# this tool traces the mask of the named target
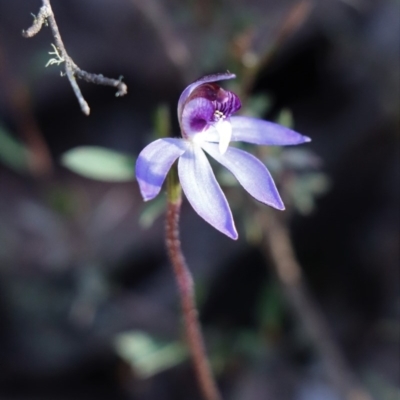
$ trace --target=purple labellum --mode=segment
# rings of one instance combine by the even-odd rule
[[[182,137],[187,138],[208,128],[211,124],[215,124],[222,120],[229,118],[235,112],[241,108],[241,103],[237,95],[230,91],[225,90],[215,83],[206,83],[200,85],[194,89],[183,104],[183,109],[181,117]]]
[[[138,156],[136,167],[136,175],[144,201],[150,200],[157,196],[168,172],[174,162],[178,159],[178,172],[181,185],[188,200],[196,212],[205,220],[215,228],[234,240],[238,237],[231,211],[227,201],[215,177],[205,153],[212,157],[230,171],[249,194],[259,201],[280,210],[285,208],[271,176],[265,166],[251,154],[229,146],[231,140],[263,145],[294,145],[309,142],[309,138],[280,125],[259,119],[231,115],[242,107],[239,98],[232,92],[222,88],[214,82],[234,78],[235,74],[223,73],[204,77],[188,86],[182,93],[178,103],[178,117],[181,129],[182,139],[160,139],[148,145]]]

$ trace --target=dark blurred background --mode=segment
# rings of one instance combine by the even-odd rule
[[[79,145],[101,146],[134,155],[153,139],[155,111],[163,104],[169,107],[176,132],[175,109],[179,95],[189,81],[207,73],[229,70],[239,73],[258,64],[247,95],[268,96],[269,106],[261,116],[274,120],[283,108],[292,111],[295,129],[313,138],[307,148],[322,161],[320,171],[328,185],[307,212],[291,211],[291,235],[311,298],[328,324],[329,332],[360,384],[376,399],[400,399],[399,198],[399,1],[342,0],[321,2],[253,0],[186,1],[88,0],[52,1],[52,6],[68,53],[82,69],[116,78],[123,75],[129,95],[116,99],[114,88],[78,83],[92,110],[89,117],[83,115],[66,77],[60,77],[61,66],[45,67],[53,41],[48,27],[32,39],[24,39],[20,32],[30,26],[41,5],[41,1],[0,0],[0,162],[0,399],[129,399],[152,400],[199,399],[196,383],[182,346],[178,298],[163,242],[162,216],[147,228],[143,222],[144,205],[135,182],[107,183],[86,179],[60,166],[60,155]],[[182,215],[183,247],[194,275],[207,345],[225,400],[331,400],[342,399],[327,377],[313,342],[290,311],[286,297],[260,247],[245,234],[245,223],[239,224],[239,242],[232,241],[210,228],[184,203]],[[21,168],[9,151],[21,145],[27,150],[27,168]]]

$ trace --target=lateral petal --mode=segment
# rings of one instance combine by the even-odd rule
[[[280,146],[289,145],[295,145],[312,141],[309,137],[300,134],[290,129],[275,123],[255,118],[239,116],[232,116],[230,120],[232,125],[232,141],[241,141],[261,145],[276,145]]]
[[[217,181],[207,158],[200,146],[193,144],[180,158],[178,162],[178,169],[179,179],[184,192],[189,202],[193,208],[201,217],[215,228],[229,237],[236,240],[238,236],[229,205]]]
[[[285,208],[272,177],[267,169],[262,162],[252,155],[242,150],[233,147],[229,147],[225,154],[221,154],[217,144],[207,143],[202,144],[203,149],[213,157],[217,161],[230,170],[246,191],[256,199],[261,202],[280,210]]]
[[[185,152],[188,147],[188,143],[182,139],[166,138],[159,139],[151,143],[142,150],[139,155],[136,164],[136,176],[143,199],[146,201],[150,200],[157,196],[168,172],[175,160]]]

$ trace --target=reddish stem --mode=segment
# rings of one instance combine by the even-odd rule
[[[220,400],[221,398],[211,371],[210,365],[206,355],[204,343],[198,318],[198,312],[195,306],[193,280],[182,253],[181,244],[179,237],[179,220],[181,201],[180,197],[168,202],[166,220],[166,243],[168,252],[173,268],[180,296],[181,304],[183,313],[186,338],[189,348],[194,366],[195,372],[205,400]]]

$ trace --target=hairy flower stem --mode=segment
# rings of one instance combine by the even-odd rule
[[[172,168],[167,179],[167,194],[168,200],[167,204],[166,227],[166,244],[169,257],[171,261],[179,292],[183,315],[186,338],[191,355],[197,379],[205,400],[220,400],[221,398],[211,371],[210,365],[206,355],[205,348],[198,317],[198,312],[195,305],[193,280],[182,252],[179,234],[179,220],[181,201],[181,189],[177,178],[176,169]]]

